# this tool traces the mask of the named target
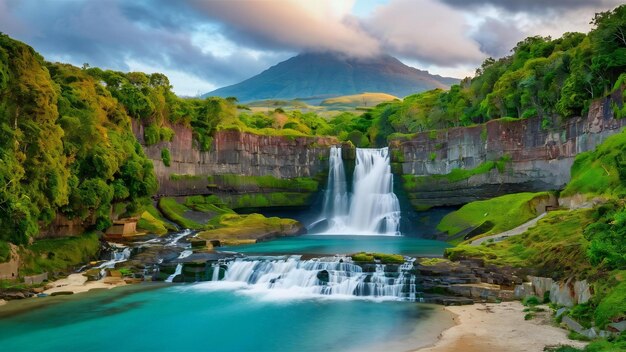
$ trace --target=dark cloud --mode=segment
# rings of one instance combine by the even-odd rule
[[[489,5],[507,10],[511,12],[544,12],[549,9],[561,9],[568,10],[585,7],[592,7],[601,6],[611,1],[603,0],[441,0],[443,2],[456,7],[472,7]]]
[[[484,53],[495,58],[508,55],[511,49],[526,36],[520,29],[518,29],[512,21],[504,21],[493,18],[487,18],[474,32],[472,37],[480,46],[480,50]]]
[[[161,1],[151,2],[152,6],[162,4],[150,10],[143,1],[130,4],[121,0],[89,1],[29,1],[13,2],[0,0],[1,20],[5,17],[12,19],[12,23],[0,21],[0,30],[29,44],[49,58],[80,64],[86,62],[94,66],[126,71],[130,60],[150,66],[182,71],[217,85],[231,84],[258,73],[284,55],[280,53],[270,53],[255,55],[236,47],[234,53],[225,56],[218,53],[206,52],[192,41],[190,29],[200,24],[199,19],[182,4],[176,11],[170,11],[174,2]]]

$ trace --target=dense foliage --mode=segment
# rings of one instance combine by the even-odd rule
[[[392,133],[413,133],[431,129],[470,125],[504,117],[523,118],[539,116],[545,118],[543,127],[549,127],[550,118],[557,116],[564,118],[583,115],[588,108],[591,100],[613,93],[618,104],[614,107],[618,116],[624,116],[624,87],[626,67],[626,4],[614,10],[597,14],[591,23],[596,27],[588,34],[568,33],[557,39],[536,36],[527,38],[516,45],[510,55],[497,60],[489,58],[477,69],[475,77],[464,79],[459,85],[453,85],[449,91],[435,90],[407,97],[404,101],[381,104],[371,113],[375,120],[376,129],[372,129],[371,140],[379,143]]]
[[[39,232],[39,227],[48,225],[60,212],[69,217],[95,222],[96,229],[105,229],[110,223],[111,204],[115,202],[127,202],[129,212],[137,208],[140,202],[155,191],[157,186],[151,163],[145,156],[130,127],[131,123],[125,107],[93,77],[82,70],[69,65],[47,63],[31,48],[4,35],[0,36],[0,240],[23,244]]]

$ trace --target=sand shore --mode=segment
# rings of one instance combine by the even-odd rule
[[[115,287],[126,285],[126,283],[122,278],[116,277],[106,277],[97,281],[87,281],[87,277],[81,274],[71,274],[66,278],[57,280],[46,285],[46,290],[42,293],[51,294],[57,292],[71,292],[75,294],[78,293],[86,292],[93,289],[109,289]]]
[[[587,343],[567,339],[567,330],[551,325],[549,316],[543,317],[539,316],[530,320],[524,320],[524,306],[518,302],[504,302],[499,304],[478,304],[466,306],[450,306],[445,309],[457,315],[454,319],[457,325],[446,330],[440,335],[439,340],[432,346],[417,350],[421,352],[449,352],[453,351],[474,352],[496,351],[501,352],[542,352],[545,346],[568,345],[580,348],[584,347]]]

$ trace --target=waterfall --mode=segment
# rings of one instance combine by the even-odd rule
[[[284,298],[295,297],[324,296],[347,297],[361,297],[398,300],[416,300],[416,293],[415,276],[407,272],[413,267],[413,259],[408,259],[404,265],[365,264],[363,268],[352,261],[351,257],[332,257],[301,260],[300,256],[290,256],[286,257],[239,258],[224,264],[227,268],[223,279],[211,285],[223,285],[226,289],[235,287],[256,293],[275,294]],[[215,270],[211,281],[216,281]]]
[[[131,250],[128,246],[123,248],[113,248],[111,254],[111,259],[100,264],[97,268],[101,269],[108,268],[114,268],[117,263],[123,262],[129,259],[131,254]]]
[[[182,263],[178,263],[176,267],[175,272],[169,276],[168,277],[168,278],[164,281],[169,283],[173,282],[174,278],[182,273],[183,264]]]
[[[328,183],[321,220],[313,223],[311,227],[324,220],[329,224],[326,233],[337,234],[394,235],[400,235],[399,229],[401,212],[399,202],[393,191],[393,176],[391,172],[388,148],[372,149],[356,148],[356,163],[354,172],[353,185],[351,194],[347,192],[345,171],[341,154],[341,148],[332,147],[330,151]]]

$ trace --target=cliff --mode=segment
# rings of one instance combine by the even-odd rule
[[[232,209],[272,206],[308,206],[319,187],[318,178],[327,168],[329,146],[339,143],[334,137],[292,137],[259,135],[229,130],[216,131],[210,151],[202,152],[195,147],[191,129],[180,125],[170,125],[175,134],[171,142],[163,142],[150,146],[145,146],[143,139],[143,125],[133,122],[133,131],[144,147],[145,154],[153,161],[155,173],[159,183],[158,196],[182,196],[216,194]],[[161,151],[166,148],[170,151],[170,166],[166,166],[161,157]]]
[[[561,125],[557,120],[551,121],[553,126],[563,126],[556,128],[542,127],[542,118],[531,118],[522,120],[504,119],[494,120],[482,125],[419,133],[407,139],[396,139],[391,142],[394,171],[402,177],[403,186],[413,206],[418,210],[434,206],[457,205],[514,192],[560,190],[570,180],[570,169],[577,154],[592,150],[609,136],[618,132],[626,125],[626,121],[614,119],[611,107],[611,98],[593,102],[586,117],[571,118]]]

